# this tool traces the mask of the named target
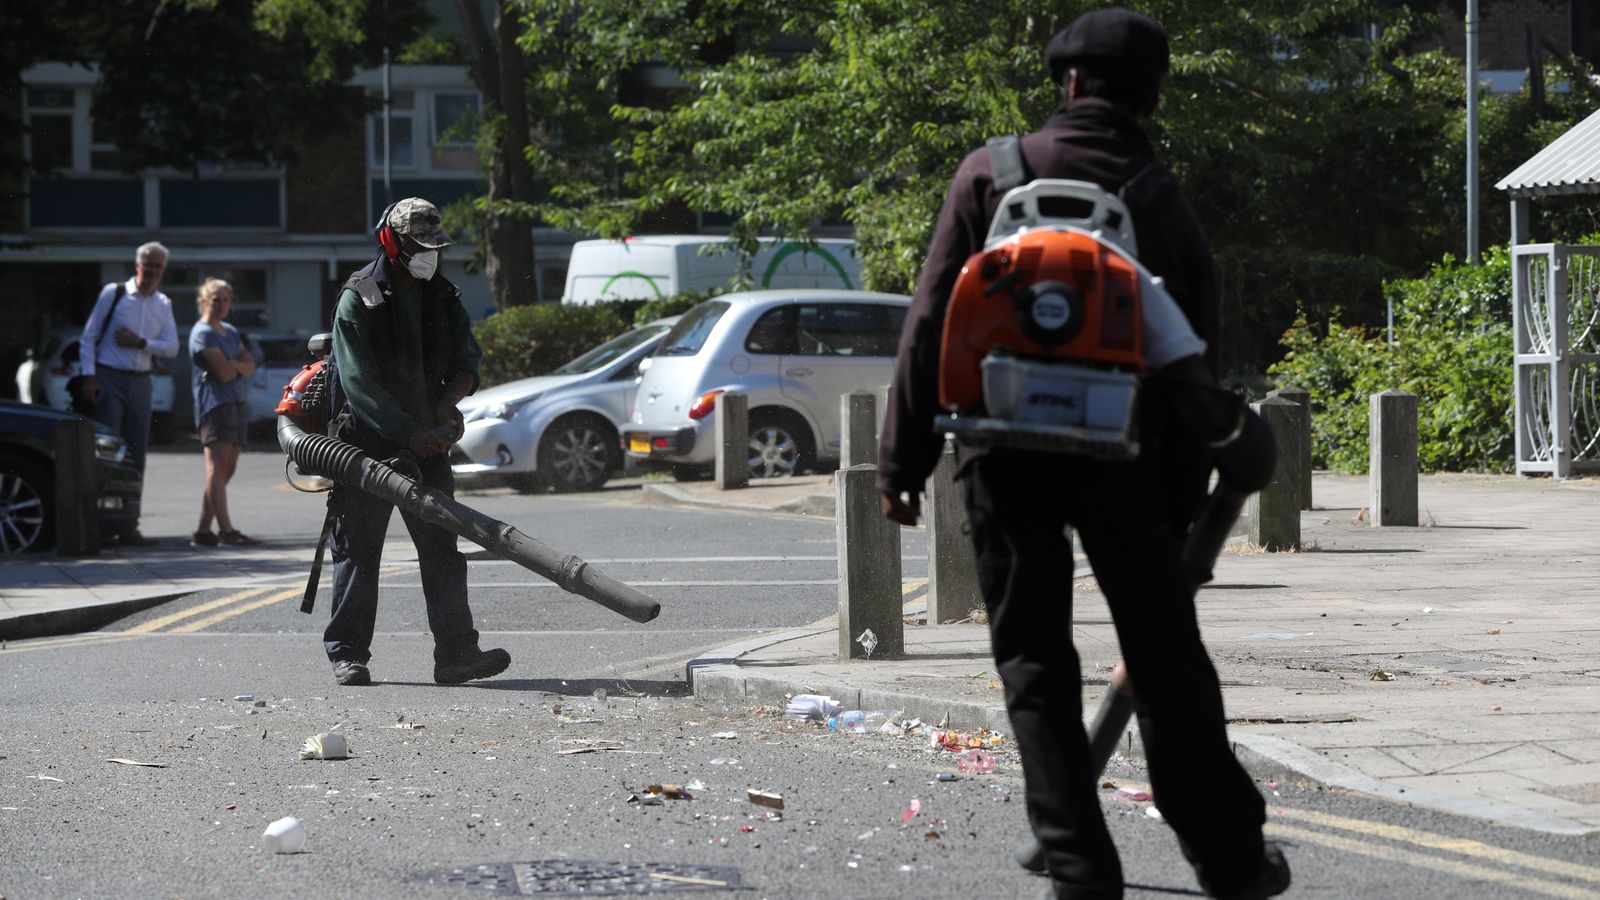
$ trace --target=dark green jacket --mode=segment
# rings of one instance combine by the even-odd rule
[[[434,411],[446,385],[461,371],[473,373],[475,391],[482,352],[471,332],[469,316],[460,302],[460,290],[441,275],[403,290],[394,285],[390,260],[381,258],[352,274],[340,294],[333,320],[333,349],[342,389],[359,426],[402,448],[418,430],[440,425]]]

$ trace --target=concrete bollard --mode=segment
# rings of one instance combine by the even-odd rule
[[[840,395],[841,449],[840,468],[849,468],[856,465],[875,465],[877,460],[876,398],[872,392],[856,391]]]
[[[1270,429],[1278,449],[1273,478],[1266,488],[1248,498],[1249,542],[1270,551],[1298,550],[1300,546],[1299,458],[1295,452],[1301,427],[1302,406],[1282,397],[1269,397],[1251,405]]]
[[[1417,395],[1405,391],[1388,390],[1369,397],[1369,522],[1375,526],[1417,526],[1419,522],[1417,493],[1418,475]]]
[[[1312,509],[1312,414],[1308,390],[1290,385],[1268,393],[1268,397],[1275,396],[1282,397],[1298,404],[1303,410],[1299,449],[1300,471],[1300,507],[1303,511]]]
[[[858,465],[836,472],[836,541],[838,560],[839,659],[844,660],[864,658],[895,658],[904,654],[900,526],[883,516],[875,481],[878,468],[874,465]]]
[[[57,423],[54,434],[55,463],[53,516],[55,521],[56,553],[62,556],[94,556],[99,554],[100,541],[94,423],[85,417]]]
[[[726,391],[717,397],[714,413],[715,479],[718,488],[724,490],[744,488],[748,486],[750,474],[750,435],[748,421],[748,399],[745,393]]]
[[[927,597],[927,623],[935,625],[966,618],[983,605],[977,582],[976,561],[962,489],[956,480],[956,454],[953,445],[947,442],[936,468],[927,483],[924,500],[930,558]]]

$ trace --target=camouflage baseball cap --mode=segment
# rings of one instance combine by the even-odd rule
[[[397,202],[388,215],[387,224],[396,234],[408,236],[425,248],[434,249],[450,246],[455,242],[443,231],[441,214],[435,205],[421,198],[412,197]]]

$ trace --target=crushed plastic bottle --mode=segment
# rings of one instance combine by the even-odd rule
[[[868,711],[858,710],[848,710],[831,717],[826,721],[829,728],[843,732],[857,734],[877,732],[883,729],[893,721],[900,711],[881,709]]]

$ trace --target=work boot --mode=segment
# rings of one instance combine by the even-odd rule
[[[1227,889],[1216,889],[1203,877],[1199,878],[1200,884],[1208,896],[1224,900],[1265,900],[1283,893],[1291,884],[1291,874],[1288,863],[1276,843],[1269,841],[1264,842],[1261,868],[1255,880],[1248,884]]]
[[[336,682],[343,686],[366,686],[372,683],[369,669],[364,663],[347,660],[340,660],[335,662],[333,672]]]
[[[473,680],[491,677],[505,671],[509,666],[512,658],[505,649],[480,650],[475,648],[446,661],[435,661],[434,679],[436,683],[446,685],[460,684]]]

